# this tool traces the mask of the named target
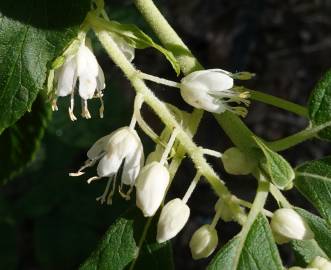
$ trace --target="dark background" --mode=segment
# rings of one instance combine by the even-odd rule
[[[64,99],[59,103],[60,111],[54,114],[36,159],[21,175],[0,189],[0,269],[75,269],[88,255],[121,209],[99,205],[94,199],[104,189],[105,181],[89,185],[85,183],[86,176],[75,178],[68,177],[68,172],[76,170],[84,160],[87,149],[99,138],[130,121],[134,92],[121,73],[105,55],[100,45],[96,44],[96,51],[107,78],[107,87],[105,96],[106,116],[104,120],[97,119],[98,100],[91,103],[94,118],[88,121],[81,118],[73,124],[67,115],[68,100]],[[303,105],[307,103],[310,92],[320,77],[330,67],[331,53],[331,2],[326,0],[285,1],[259,0],[171,0],[158,2],[162,12],[200,61],[207,68],[222,68],[233,72],[247,70],[257,74],[255,79],[246,83],[248,87],[281,97]],[[213,206],[217,198],[206,183],[200,183],[189,202],[192,215],[186,227],[173,241],[176,269],[205,269],[209,259],[198,261],[191,260],[188,244],[191,235],[201,225],[211,221],[213,214]],[[272,140],[292,134],[307,126],[308,122],[302,118],[253,101],[245,121],[252,130],[265,139]],[[210,114],[206,113],[194,141],[203,146],[221,151],[227,149],[231,144]],[[152,49],[136,52],[135,66],[145,72],[176,80],[174,73],[162,56]],[[328,155],[331,149],[325,142],[311,141],[284,152],[284,156],[295,166],[305,161]],[[218,160],[211,158],[210,162],[236,195],[252,201],[256,185],[255,180],[248,177],[235,177],[225,174]],[[110,16],[118,21],[135,23],[156,39],[136,11],[131,1],[109,1],[108,5]],[[171,187],[168,199],[183,195],[194,175],[192,163],[185,159]],[[154,84],[149,84],[160,98],[190,111],[190,107],[184,104],[177,92]],[[218,228],[221,245],[234,236],[240,228],[236,224],[219,222]],[[294,190],[287,192],[288,199],[313,211],[306,200]],[[161,131],[162,126],[148,108],[144,108],[144,117],[157,131]],[[281,254],[286,264],[293,263],[293,255],[287,246],[282,246]],[[152,142],[141,133],[145,144],[145,154],[153,149]],[[270,200],[267,208],[274,209],[274,202]]]

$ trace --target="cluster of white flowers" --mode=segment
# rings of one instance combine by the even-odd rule
[[[88,183],[104,178],[109,178],[103,194],[96,199],[103,203],[111,204],[116,187],[119,169],[123,166],[119,189],[120,194],[126,199],[130,199],[130,195],[135,187],[136,195],[136,204],[146,218],[154,216],[164,201],[170,182],[170,177],[167,160],[176,139],[177,131],[173,130],[165,148],[158,146],[157,150],[151,153],[145,164],[143,145],[134,127],[138,117],[135,111],[130,125],[120,128],[96,141],[86,154],[88,158],[84,165],[75,173],[70,173],[71,176],[79,176],[83,174],[85,169],[98,163],[95,176],[88,179]],[[56,98],[70,95],[69,117],[73,121],[77,119],[74,113],[74,104],[76,85],[78,80],[78,93],[82,101],[82,117],[87,119],[91,118],[87,103],[88,100],[97,97],[101,99],[100,117],[103,117],[104,108],[102,99],[105,82],[104,74],[93,53],[89,42],[84,32],[83,38],[79,38],[79,45],[65,53],[63,62],[54,71],[54,96],[52,106],[53,110],[58,110]],[[233,106],[233,104],[240,104],[249,105],[249,93],[234,86],[234,79],[247,79],[251,74],[234,74],[218,69],[197,71],[186,76],[178,83],[168,81],[168,85],[180,88],[180,92],[184,100],[194,107],[216,113],[222,113],[227,110],[242,116],[246,116],[247,108],[240,106]],[[198,170],[196,175],[183,198],[175,198],[166,203],[162,208],[157,227],[157,242],[161,243],[169,240],[177,235],[184,227],[190,217],[190,209],[187,203],[201,176]],[[218,244],[218,236],[215,227],[219,219],[231,220],[242,214],[229,209],[225,202],[219,200],[215,206],[215,215],[211,224],[204,224],[194,233],[189,244],[193,259],[207,258],[216,248]],[[134,57],[134,49],[116,34],[110,36],[131,62]],[[235,174],[248,174],[252,169],[247,167],[244,173],[231,166],[228,156],[233,156],[233,151],[222,158],[225,168]],[[246,161],[244,156],[241,156],[239,167]],[[235,151],[237,156],[239,152]]]

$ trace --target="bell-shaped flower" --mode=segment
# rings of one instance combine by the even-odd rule
[[[323,257],[317,256],[310,262],[311,263],[307,266],[315,268],[319,270],[331,270],[331,262]]]
[[[164,198],[169,182],[170,177],[167,168],[159,162],[155,161],[149,164],[148,164],[142,168],[137,179],[135,184],[136,190],[136,203],[137,207],[141,209],[145,217],[153,216],[161,204]]]
[[[244,117],[247,113],[247,108],[240,106],[232,106],[233,103],[239,104],[241,103],[248,106],[250,102],[246,99],[250,96],[247,91],[242,92],[239,88],[234,87],[233,74],[229,72],[219,69],[212,69],[208,70],[202,70],[193,72],[183,78],[179,86],[181,95],[185,101],[193,107],[215,113],[222,113],[227,110]]]
[[[176,236],[180,232],[187,222],[190,215],[190,209],[181,199],[177,198],[168,202],[163,208],[161,212],[157,227],[157,242],[160,243],[164,242]]]
[[[287,242],[286,241],[287,238],[289,242],[291,239],[300,240],[309,240],[314,238],[314,234],[311,230],[309,226],[306,222],[295,210],[288,208],[282,208],[275,211],[271,219],[270,226],[275,236],[276,234],[275,240],[277,241],[278,238],[280,238],[279,244]]]
[[[197,231],[196,230],[192,237],[189,244],[191,252],[193,259],[197,260],[198,259],[206,258],[213,253],[213,252],[216,248],[218,243],[218,237],[217,232],[214,227],[208,224],[201,226]]]
[[[102,91],[105,87],[105,81],[104,74],[98,63],[96,58],[90,48],[83,43],[81,43],[76,53],[65,56],[64,63],[59,68],[55,70],[55,74],[54,78],[56,83],[55,90],[55,95],[58,97],[71,96],[69,111],[70,118],[74,121],[76,118],[73,112],[74,106],[74,97],[75,87],[78,79],[78,93],[82,100],[82,116],[87,119],[91,118],[87,105],[87,100],[98,96],[101,100],[100,117],[103,117],[103,112]],[[56,99],[53,102],[53,110],[57,110]]]
[[[97,168],[97,176],[93,177],[88,180],[88,183],[103,177],[112,177],[116,175],[120,168],[122,163],[124,163],[121,179],[121,183],[129,186],[132,188],[144,162],[144,156],[142,143],[136,131],[129,127],[123,127],[101,138],[91,147],[87,153],[89,160],[87,160],[84,166],[76,173],[69,174],[72,176],[78,176],[83,174],[83,169],[94,165],[98,160],[99,162]]]

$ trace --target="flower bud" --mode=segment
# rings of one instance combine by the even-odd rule
[[[288,239],[288,241],[292,239],[299,240],[308,240],[314,238],[314,234],[311,230],[306,222],[295,210],[288,208],[282,208],[275,211],[272,217],[270,225],[273,233],[282,237],[283,237],[283,240]]]
[[[308,266],[311,267],[317,268],[319,270],[331,270],[331,262],[323,257],[317,256],[312,261]]]
[[[163,208],[161,212],[157,227],[157,242],[160,243],[164,242],[176,236],[181,230],[185,225],[188,220],[190,213],[190,209],[181,199],[177,198],[168,202]]]
[[[143,167],[136,181],[136,201],[137,207],[141,209],[145,217],[153,216],[159,207],[165,195],[166,190],[169,183],[169,173],[165,166],[155,161]]]
[[[217,232],[213,226],[206,224],[201,227],[196,231],[195,232],[192,237],[189,244],[191,251],[192,256],[195,260],[199,259],[206,258],[216,249],[218,242],[218,237]]]
[[[246,155],[237,148],[235,147],[231,147],[224,152],[221,158],[223,163],[224,168],[227,173],[235,175],[246,175],[252,172],[252,171],[256,165],[256,164],[255,160],[248,159]]]

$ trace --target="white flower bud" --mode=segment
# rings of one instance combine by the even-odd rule
[[[308,266],[311,267],[317,268],[319,270],[331,270],[331,262],[323,257],[317,256],[312,261]]]
[[[237,148],[233,147],[226,150],[221,157],[225,171],[230,174],[237,175],[246,175],[252,172],[252,171],[256,165],[256,161],[251,159],[248,159],[246,155]]]
[[[273,232],[277,235],[282,236],[284,241],[288,237],[288,241],[292,239],[299,240],[308,240],[314,238],[314,234],[311,230],[306,222],[295,210],[288,208],[281,208],[274,212],[271,221],[270,225]]]
[[[201,226],[197,231],[196,230],[192,237],[189,244],[191,251],[192,256],[195,260],[199,259],[206,258],[216,249],[218,242],[218,237],[217,232],[214,227],[208,224]]]
[[[166,167],[155,161],[147,165],[142,168],[139,174],[135,184],[136,188],[136,203],[137,207],[141,209],[145,217],[153,216],[159,207],[165,195],[166,190],[169,183],[169,173]]]
[[[190,213],[190,209],[181,199],[177,198],[168,202],[163,208],[161,212],[157,227],[157,242],[160,243],[164,242],[176,236],[181,230],[185,225],[188,220]]]
[[[219,69],[213,69],[211,70],[204,70],[192,72],[181,80],[180,87],[180,91],[183,98],[187,103],[196,108],[203,109],[210,112],[217,113],[221,113],[227,110],[231,111],[242,116],[246,116],[247,109],[243,107],[233,107],[228,103],[241,103],[248,105],[250,101],[246,100],[250,93],[237,91],[233,87],[234,83],[230,73]]]

